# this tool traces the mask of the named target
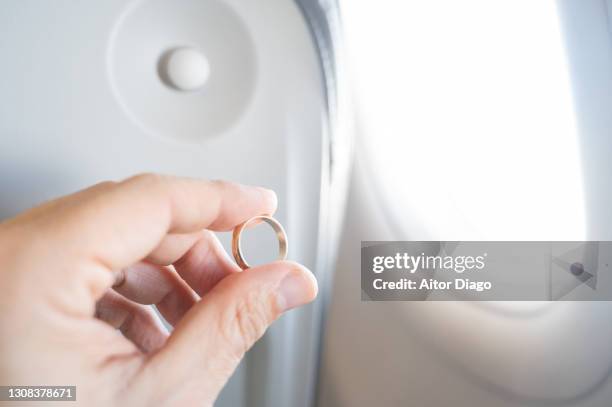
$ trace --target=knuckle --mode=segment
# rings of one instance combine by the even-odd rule
[[[172,195],[170,189],[172,186],[171,177],[165,175],[154,173],[150,173],[141,173],[133,176],[127,179],[122,183],[126,188],[143,191],[150,195],[160,197],[168,195]]]
[[[215,189],[216,189],[222,193],[228,189],[231,183],[227,181],[218,179],[216,180],[210,180],[209,182],[211,186]]]
[[[106,181],[102,181],[96,184],[98,186],[104,188],[112,187],[117,185],[117,182],[112,180],[104,180]]]
[[[95,184],[90,188],[90,190],[97,191],[107,191],[112,189],[117,186],[117,182],[113,181],[106,180]]]
[[[154,173],[141,173],[131,177],[126,180],[127,183],[132,182],[137,184],[154,185],[164,182],[165,177],[162,175]]]

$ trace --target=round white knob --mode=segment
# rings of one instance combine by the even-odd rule
[[[172,87],[178,90],[185,91],[193,91],[202,88],[206,83],[210,74],[210,67],[208,61],[204,55],[196,49],[190,48],[177,48],[164,55],[160,61],[160,75],[165,82]]]

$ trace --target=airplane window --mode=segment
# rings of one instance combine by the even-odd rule
[[[384,0],[380,2],[345,2],[343,12],[363,134],[361,152],[373,179],[372,184],[393,224],[397,225],[397,239],[434,240],[581,240],[586,236],[580,155],[567,61],[555,1],[492,2],[485,0],[430,2],[400,2]]]

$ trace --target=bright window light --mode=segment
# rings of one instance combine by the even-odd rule
[[[453,240],[493,239],[498,240],[581,240],[586,235],[580,156],[568,70],[555,2],[524,0],[498,2],[489,0],[437,1],[341,1],[345,30],[363,134],[361,152],[387,211],[403,233],[399,238]]]

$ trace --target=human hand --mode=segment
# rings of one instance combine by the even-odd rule
[[[154,406],[211,405],[245,353],[283,311],[313,301],[317,291],[316,280],[307,269],[293,262],[278,261],[243,272],[230,260],[212,231],[226,231],[253,216],[276,210],[276,195],[270,190],[223,182],[212,182],[142,174],[119,183],[107,182],[45,204],[0,224],[0,344],[0,385],[77,385],[77,404],[92,406]],[[151,308],[142,304],[155,304],[160,313],[174,328],[169,336]]]

